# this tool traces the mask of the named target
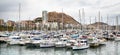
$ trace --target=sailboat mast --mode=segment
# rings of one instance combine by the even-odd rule
[[[96,22],[96,15],[95,17],[95,24]]]
[[[118,16],[116,16],[116,31],[118,31]]]
[[[107,14],[107,23],[108,25],[108,22],[109,16]],[[108,32],[109,27],[108,26],[107,24],[107,30]]]
[[[81,25],[80,26],[81,31],[82,29],[82,25],[81,20],[82,22],[81,17],[81,13],[79,9],[79,17]]]
[[[91,15],[90,17],[90,25],[91,23]]]
[[[19,32],[20,30],[20,24],[21,12],[21,3],[19,3]]]
[[[7,31],[9,31],[8,28],[8,24],[7,27]],[[9,19],[10,18],[6,19],[9,20]],[[2,22],[1,21],[1,23],[2,23]]]
[[[84,7],[82,10],[82,17],[84,21],[84,25],[85,23],[85,16]],[[86,28],[85,26],[84,28]]]
[[[99,10],[98,15],[98,21],[99,19],[98,24],[98,29],[100,29],[100,15],[101,17],[100,12]]]
[[[91,24],[91,16],[89,17],[90,19],[90,26]],[[90,30],[92,30],[92,27],[90,27]]]
[[[30,23],[30,16],[28,22],[29,26],[28,24],[28,30],[30,31],[31,28]]]
[[[62,30],[64,30],[64,25],[63,14],[63,8],[62,10]]]
[[[95,22],[97,22],[96,17],[95,15]]]
[[[104,29],[103,26],[105,24],[102,24],[101,27],[102,31]],[[101,21],[102,23],[102,18],[103,18],[101,15]]]

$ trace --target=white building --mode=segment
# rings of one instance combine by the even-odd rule
[[[42,12],[43,24],[47,23],[48,19],[48,15],[47,11],[42,11]]]

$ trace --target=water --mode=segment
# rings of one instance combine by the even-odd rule
[[[119,49],[120,45],[120,42],[110,41],[109,41],[106,43],[108,44],[97,48],[91,48],[83,50],[79,50],[75,51],[69,49],[63,48],[26,48],[26,46],[8,46],[5,44],[1,44],[0,47],[0,55],[120,55],[120,47]]]

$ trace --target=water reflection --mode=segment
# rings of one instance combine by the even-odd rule
[[[120,53],[120,47],[119,49],[120,45],[119,46],[120,42],[110,41],[109,41],[106,43],[108,44],[100,47],[95,48],[91,48],[83,50],[80,50],[74,51],[70,49],[69,50],[65,48],[27,48],[24,46],[8,46],[5,44],[0,44],[0,55],[119,55]]]
[[[119,43],[120,42],[116,41],[115,46],[115,55],[119,55],[119,53],[120,51],[118,51],[119,47]]]
[[[73,51],[72,54],[75,55],[87,55],[87,50],[76,50],[78,51]]]

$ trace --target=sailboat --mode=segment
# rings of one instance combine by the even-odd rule
[[[120,32],[117,30],[119,29],[118,24],[118,15],[116,18],[116,34],[115,41],[120,41]]]
[[[73,50],[80,50],[89,48],[88,40],[85,38],[78,38],[75,36],[80,36],[76,34],[72,35],[74,36],[78,39],[75,40],[75,42],[73,42],[72,46],[71,46]],[[83,19],[84,17],[85,14],[84,13],[84,8],[83,11]],[[80,13],[80,9],[79,12],[79,17],[81,20]],[[85,20],[84,19],[84,21],[85,21]],[[82,28],[82,27],[81,26],[81,28]]]
[[[89,38],[88,38],[90,46],[91,47],[97,47],[101,45],[102,43],[102,45],[105,44],[105,39],[102,37],[101,32],[100,25],[100,21],[101,15],[100,17],[100,12],[99,10],[98,16],[99,20],[97,29],[99,29],[97,31],[99,32],[92,33],[91,31],[91,34]]]
[[[21,34],[20,31],[20,21],[19,24],[19,28],[18,26],[19,32],[15,32],[13,35],[9,36],[9,40],[6,42],[11,45],[17,45],[15,44],[19,45],[17,44],[24,45],[23,38],[19,35]],[[21,4],[19,2],[19,22],[20,20],[20,14],[21,8]]]
[[[120,32],[117,32],[116,34],[115,41],[120,41]]]
[[[106,30],[107,31],[103,32],[103,35],[106,40],[114,40],[115,39],[115,35],[112,34],[114,33],[109,33],[108,29],[109,31],[109,26],[107,25]],[[109,16],[107,16],[107,23],[108,23]]]
[[[7,39],[8,41],[9,33],[8,34],[5,32],[6,33],[0,32],[0,43],[6,43]]]

